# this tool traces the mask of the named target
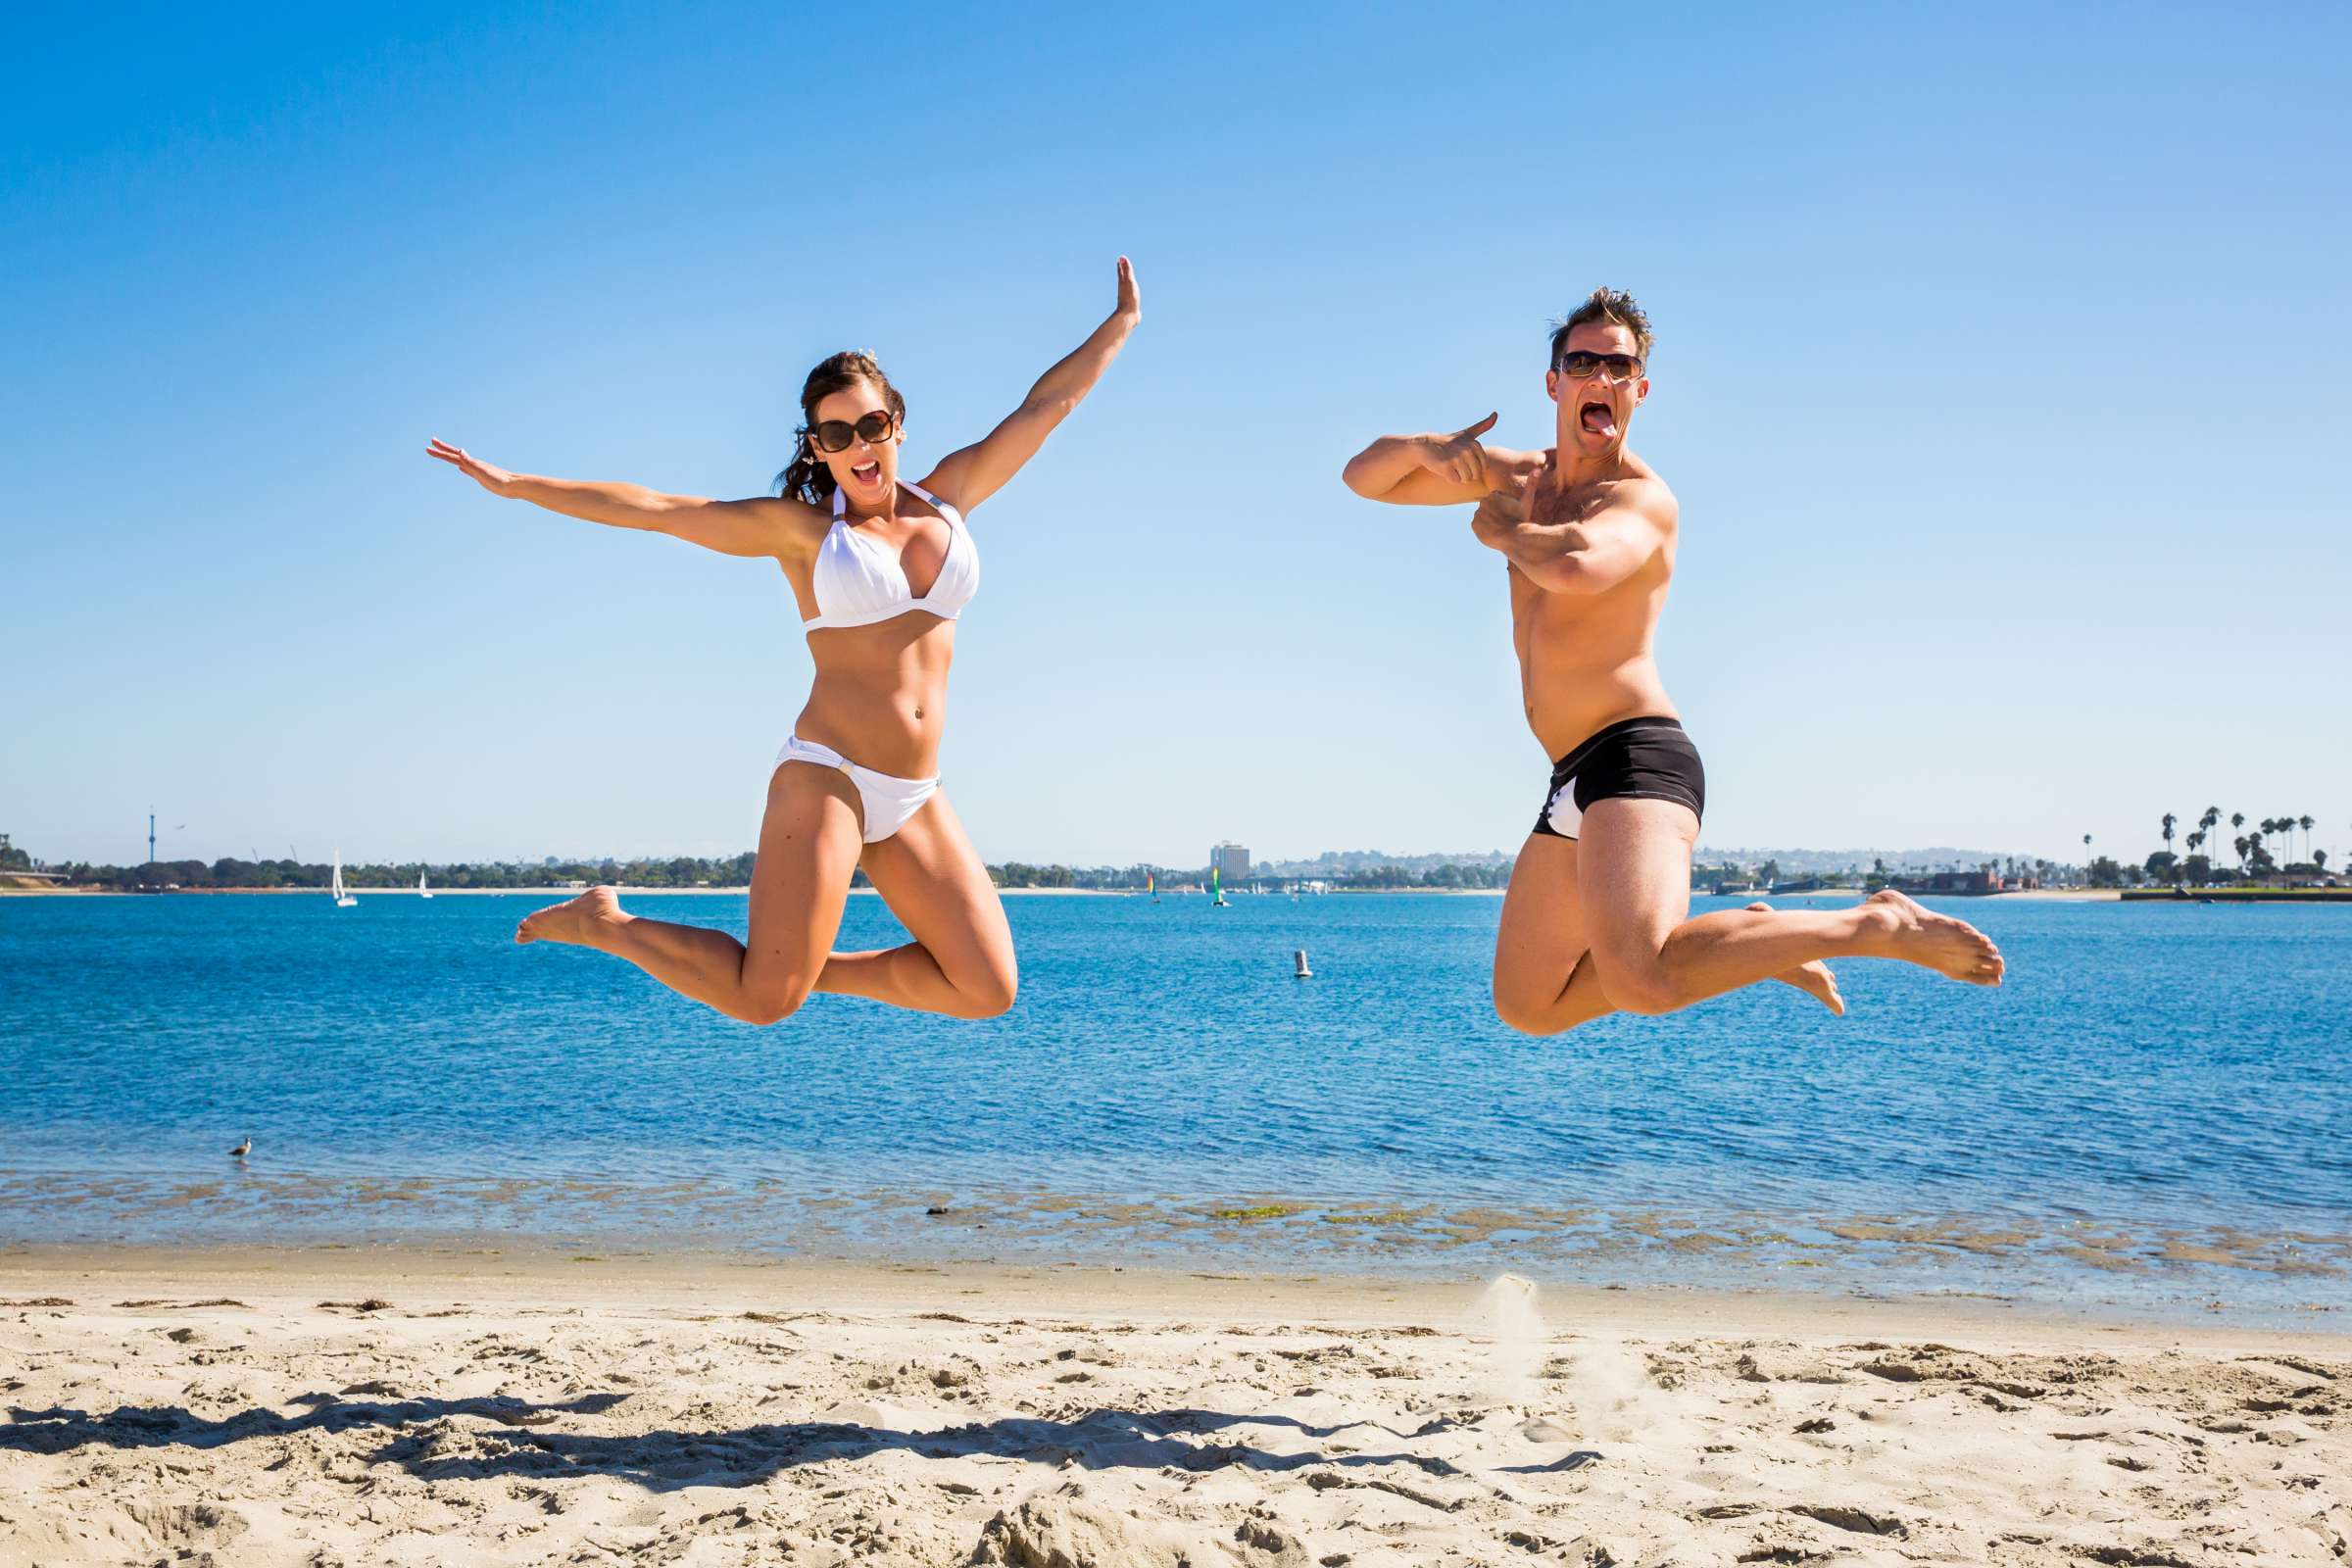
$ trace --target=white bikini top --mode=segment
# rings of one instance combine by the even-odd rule
[[[914,596],[901,560],[877,540],[857,531],[846,515],[846,495],[837,489],[834,496],[834,519],[818,551],[812,570],[811,588],[820,612],[804,620],[804,632],[827,628],[859,627],[887,621],[911,611],[923,611],[945,619],[955,619],[976,592],[980,576],[974,546],[957,510],[906,479],[898,483],[932,505],[951,525],[948,548],[929,593]]]

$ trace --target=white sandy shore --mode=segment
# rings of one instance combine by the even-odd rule
[[[0,1252],[0,1564],[976,1563],[1359,1568],[1413,1563],[2336,1564],[2352,1550],[2352,1337],[1998,1320],[1961,1308],[1680,1293],[1581,1292],[1086,1271],[441,1253],[14,1250]]]

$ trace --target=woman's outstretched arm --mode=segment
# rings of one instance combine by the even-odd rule
[[[666,534],[722,554],[741,557],[775,557],[786,553],[808,533],[807,522],[817,514],[802,504],[785,498],[761,497],[731,501],[668,494],[628,483],[567,480],[511,472],[437,439],[428,444],[428,455],[461,470],[495,495],[523,500],[553,512],[607,525]]]
[[[1078,349],[1053,367],[1037,381],[1019,408],[981,441],[946,456],[923,482],[924,486],[966,513],[1002,488],[1034,456],[1045,440],[1090,391],[1119,352],[1140,318],[1140,297],[1129,259],[1120,257],[1117,264],[1117,297],[1114,310]]]

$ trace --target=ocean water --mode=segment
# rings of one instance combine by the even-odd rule
[[[2352,908],[1954,901],[2009,956],[2010,983],[1988,993],[1887,962],[1841,965],[1851,1014],[1837,1020],[1788,987],[1760,986],[1667,1018],[1614,1018],[1551,1041],[1514,1036],[1491,1016],[1485,984],[1498,900],[1446,895],[1201,898],[1019,897],[1006,900],[1022,959],[1021,1000],[1003,1019],[955,1023],[829,996],[765,1031],[725,1021],[606,956],[508,940],[539,897],[366,895],[348,911],[314,896],[0,899],[0,1243],[518,1241],[821,1254],[1139,1261],[1233,1269],[1512,1272],[1549,1279],[1966,1295],[2343,1327],[2352,1298]],[[636,910],[742,931],[741,896],[643,896]],[[852,899],[845,947],[903,940],[878,899]],[[1308,949],[1316,978],[1293,979],[1293,949]],[[223,1152],[250,1134],[255,1154],[240,1167]]]

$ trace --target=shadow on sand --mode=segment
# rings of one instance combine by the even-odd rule
[[[892,1450],[944,1459],[981,1455],[1093,1469],[1139,1468],[1205,1471],[1236,1465],[1275,1473],[1321,1465],[1354,1468],[1402,1464],[1436,1477],[1462,1474],[1446,1461],[1404,1451],[1273,1452],[1220,1436],[1243,1427],[1288,1428],[1318,1442],[1342,1436],[1411,1441],[1454,1424],[1440,1419],[1407,1434],[1372,1423],[1319,1428],[1280,1414],[1246,1415],[1187,1408],[1152,1412],[1099,1408],[1073,1420],[1006,1418],[918,1432],[839,1422],[786,1422],[706,1432],[658,1431],[602,1437],[552,1430],[564,1416],[603,1414],[627,1398],[627,1395],[596,1394],[544,1405],[512,1398],[380,1398],[366,1385],[338,1395],[310,1394],[288,1402],[310,1407],[298,1417],[259,1408],[218,1421],[202,1418],[179,1406],[122,1407],[99,1416],[75,1409],[9,1409],[10,1424],[0,1427],[0,1449],[50,1455],[95,1445],[127,1449],[178,1446],[206,1449],[256,1438],[382,1427],[397,1434],[364,1457],[368,1464],[390,1464],[423,1480],[601,1475],[624,1479],[658,1492],[688,1486],[751,1486],[789,1468]],[[459,1424],[459,1417],[473,1417],[489,1425]]]

